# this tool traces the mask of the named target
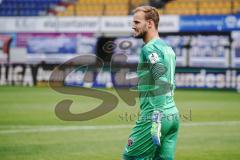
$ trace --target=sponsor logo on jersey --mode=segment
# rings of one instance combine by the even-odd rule
[[[157,53],[151,53],[148,57],[151,63],[154,64],[158,62],[159,58]]]
[[[130,137],[128,140],[128,147],[132,146],[133,145],[133,141]]]

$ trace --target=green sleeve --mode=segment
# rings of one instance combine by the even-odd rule
[[[157,50],[153,50],[149,49],[151,50],[145,50],[144,53],[145,58],[147,63],[148,63],[150,73],[151,73],[152,78],[156,81],[161,80],[161,76],[162,78],[165,73],[166,73],[167,69],[166,65],[164,65],[164,56],[162,52],[163,51]]]
[[[171,86],[168,81],[168,77],[166,74],[168,68],[167,64],[164,63],[164,56],[161,50],[146,50],[144,53],[146,62],[147,62],[149,67],[149,71],[152,77],[152,81],[153,80],[151,85],[154,85],[154,88],[156,88],[156,90],[150,92],[149,97],[150,95],[149,100],[151,104],[154,108],[154,110],[157,110],[163,106],[166,102],[166,98],[165,94],[169,92],[171,90]]]

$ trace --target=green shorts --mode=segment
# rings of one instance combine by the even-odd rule
[[[139,120],[136,122],[136,126],[132,129],[132,132],[129,137],[128,142],[125,148],[123,155],[123,159],[126,160],[173,160],[175,152],[178,133],[179,125],[179,115],[178,111],[176,107],[172,107],[163,111],[163,115],[161,122],[161,146],[159,147],[153,144],[152,138],[151,135],[151,131],[150,133],[152,123],[151,120]]]

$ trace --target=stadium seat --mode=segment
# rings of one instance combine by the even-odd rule
[[[105,13],[104,15],[112,16],[123,15],[128,15],[128,5],[123,5],[113,4],[111,5],[106,5]]]
[[[76,2],[66,6],[65,11],[56,13],[59,16],[99,16],[104,15],[109,16],[120,15],[128,15],[132,9],[138,6],[149,3],[149,0],[76,0]],[[164,8],[159,9],[159,14],[167,14],[190,15],[197,15],[195,14],[206,15],[240,13],[240,0],[187,0],[172,0],[164,6]],[[2,0],[2,2],[0,5],[0,16],[37,16],[41,13],[47,12],[52,6],[62,1],[60,0]]]
[[[239,13],[240,11],[240,1],[239,0],[235,0],[233,3],[233,12],[235,13]]]
[[[40,15],[41,12],[46,11],[53,5],[56,4],[62,0],[2,0],[2,4],[1,2],[0,7],[1,12],[0,16],[36,16]]]
[[[235,13],[239,12],[240,5],[240,1],[238,0],[233,0],[233,5],[232,2],[229,0],[184,0],[176,0],[168,2],[163,10],[164,14],[171,14],[190,15],[194,15],[196,14],[205,15],[212,14],[210,15],[219,14],[228,14]],[[232,9],[233,7],[233,11]]]

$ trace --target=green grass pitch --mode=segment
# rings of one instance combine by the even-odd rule
[[[54,91],[49,88],[25,87],[0,87],[0,159],[3,160],[102,160],[117,160],[121,159],[121,154],[127,141],[128,136],[135,121],[138,109],[137,105],[133,107],[128,106],[121,99],[115,110],[101,117],[92,120],[81,122],[69,122],[63,121],[57,118],[54,112],[55,105],[60,101],[67,98],[75,100],[71,109],[72,113],[78,113],[88,111],[97,106],[101,101],[93,98],[78,96],[64,95]],[[176,160],[240,160],[240,94],[233,91],[214,91],[192,90],[177,90],[175,97],[181,116],[181,125],[176,154]],[[107,91],[118,95],[112,89]]]

